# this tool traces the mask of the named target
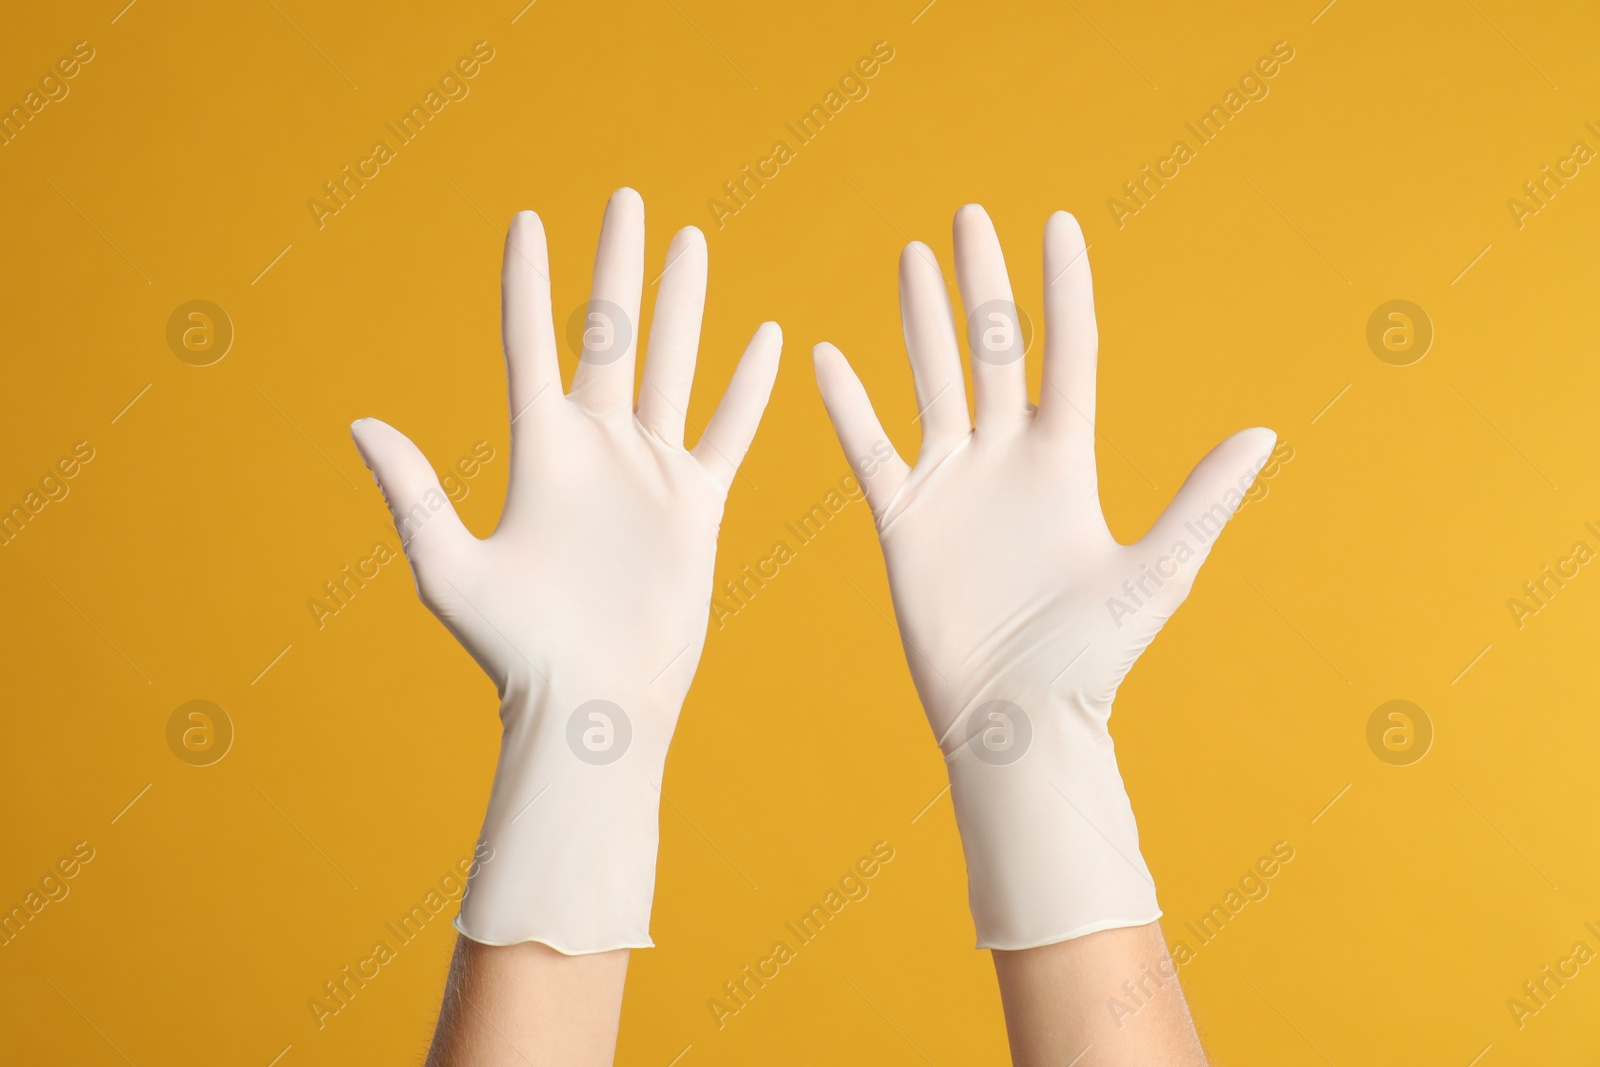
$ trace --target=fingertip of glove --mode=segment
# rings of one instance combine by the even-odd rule
[[[1270,428],[1258,426],[1238,432],[1228,443],[1229,448],[1233,455],[1251,464],[1257,471],[1269,461],[1278,441],[1278,434]]]
[[[367,460],[367,446],[376,444],[378,439],[385,431],[394,432],[386,423],[379,419],[371,417],[362,417],[352,422],[350,426],[351,437],[363,459]]]
[[[703,231],[697,226],[691,224],[683,226],[674,236],[673,243],[677,244],[681,242],[692,242],[702,246],[706,246],[706,239]]]
[[[1261,425],[1244,431],[1253,445],[1258,445],[1264,451],[1269,451],[1274,448],[1278,440],[1278,435],[1275,430]]]
[[[1046,226],[1047,232],[1053,230],[1065,230],[1069,233],[1082,234],[1082,227],[1074,214],[1065,210],[1057,210],[1051,214],[1047,220]]]

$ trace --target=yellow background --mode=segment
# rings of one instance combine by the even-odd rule
[[[306,601],[394,531],[346,432],[352,418],[377,414],[409,433],[441,469],[485,439],[497,449],[460,508],[475,532],[493,528],[505,484],[507,427],[497,327],[501,230],[516,209],[536,208],[549,231],[558,318],[583,301],[604,199],[623,183],[644,194],[652,277],[679,225],[706,228],[713,272],[692,422],[702,426],[752,328],[776,318],[788,342],[770,411],[731,497],[720,546],[718,581],[760,558],[846,471],[812,383],[809,346],[829,338],[853,357],[903,453],[917,441],[896,305],[895,258],[906,239],[927,239],[949,268],[949,217],[968,200],[986,204],[1007,244],[1019,301],[1038,317],[1041,225],[1054,208],[1074,210],[1091,240],[1102,338],[1100,466],[1108,520],[1124,540],[1143,532],[1205,449],[1239,427],[1272,425],[1295,454],[1230,528],[1191,599],[1124,685],[1112,723],[1173,941],[1281,839],[1296,857],[1182,973],[1199,1028],[1219,1064],[1577,1064],[1600,1037],[1600,968],[1587,967],[1520,1030],[1505,1003],[1600,920],[1595,804],[1600,576],[1587,567],[1519,631],[1506,601],[1599,524],[1593,325],[1600,180],[1588,166],[1520,230],[1505,203],[1600,121],[1593,9],[1505,3],[1194,5],[735,3],[331,5],[292,0],[224,6],[114,0],[12,11],[0,42],[0,102],[15,103],[80,39],[98,54],[1,155],[5,344],[0,503],[15,505],[77,440],[95,457],[0,555],[4,691],[0,904],[9,909],[82,839],[97,855],[0,956],[0,1049],[15,1063],[308,1065],[416,1061],[430,1034],[453,935],[441,917],[319,1032],[306,1003],[472,849],[498,740],[492,687],[421,605],[397,562],[318,631]],[[988,957],[975,951],[952,812],[943,771],[906,674],[868,511],[854,503],[709,641],[668,764],[652,950],[634,954],[618,1062],[651,1065],[1003,1062],[1004,1030]],[[879,839],[896,857],[825,933],[719,1032],[705,1004]],[[305,204],[481,39],[496,50],[470,89],[320,231]],[[1105,204],[1282,39],[1296,51],[1269,88],[1120,231]],[[882,39],[896,55],[822,134],[719,231],[706,204]],[[167,316],[196,297],[222,305],[238,335],[223,361],[198,369],[167,349]],[[167,749],[167,717],[191,698],[219,703],[237,730],[226,759],[197,769]],[[1425,308],[1437,337],[1421,363],[1394,368],[1367,348],[1367,316],[1397,297]],[[1421,763],[1389,767],[1366,746],[1367,717],[1397,697],[1425,708],[1437,736]]]

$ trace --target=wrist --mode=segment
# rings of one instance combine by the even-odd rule
[[[1152,879],[1139,849],[1137,826],[1120,775],[1104,714],[1070,697],[1051,694],[1030,702],[1032,713],[1009,701],[982,701],[967,712],[946,755],[954,804],[968,869],[969,897],[980,948],[1023,949],[1058,942],[1101,930],[1148,924],[1161,916]]]
[[[501,703],[502,744],[480,839],[493,854],[470,881],[456,926],[470,939],[495,946],[536,940],[569,955],[650,946],[649,927],[657,849],[661,774],[676,709],[652,704],[647,693],[610,690],[560,680],[527,687],[508,686]]]

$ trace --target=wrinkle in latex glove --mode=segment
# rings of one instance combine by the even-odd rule
[[[1271,430],[1249,429],[1225,440],[1201,461],[1153,529],[1134,545],[1119,545],[1106,526],[1099,499],[1094,451],[1097,332],[1087,251],[1077,220],[1063,212],[1049,218],[1044,239],[1045,317],[1043,384],[1037,407],[1029,402],[1022,329],[998,239],[987,214],[973,204],[959,211],[954,226],[956,272],[967,321],[976,424],[969,413],[959,344],[945,282],[929,247],[909,244],[900,261],[901,310],[923,436],[916,462],[908,465],[891,447],[860,382],[838,349],[823,343],[813,352],[819,388],[840,440],[865,490],[876,521],[907,662],[934,735],[945,753],[968,869],[970,902],[981,947],[1021,950],[1105,929],[1147,924],[1161,915],[1107,726],[1120,681],[1191,590],[1195,576],[1276,443]]]
[[[714,416],[692,452],[682,444],[707,284],[705,237],[692,226],[678,232],[667,252],[636,409],[633,400],[644,260],[644,208],[636,192],[623,188],[607,205],[596,260],[582,355],[569,392],[563,392],[552,315],[545,234],[536,214],[519,212],[509,230],[502,273],[503,339],[509,383],[511,463],[507,501],[494,534],[480,541],[462,526],[423,454],[403,434],[372,418],[355,422],[352,435],[392,509],[423,601],[492,678],[499,691],[502,745],[482,835],[494,856],[472,877],[456,926],[466,936],[489,945],[538,941],[569,954],[649,946],[662,771],[669,743],[705,642],[718,530],[728,489],[755,433],[776,375],[782,334],[773,322],[757,329]]]

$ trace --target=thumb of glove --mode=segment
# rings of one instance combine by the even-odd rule
[[[404,435],[380,420],[366,417],[351,424],[351,435],[388,505],[404,549],[417,575],[419,592],[423,591],[423,570],[438,559],[454,554],[471,535],[461,522],[430,464],[419,449]]]

